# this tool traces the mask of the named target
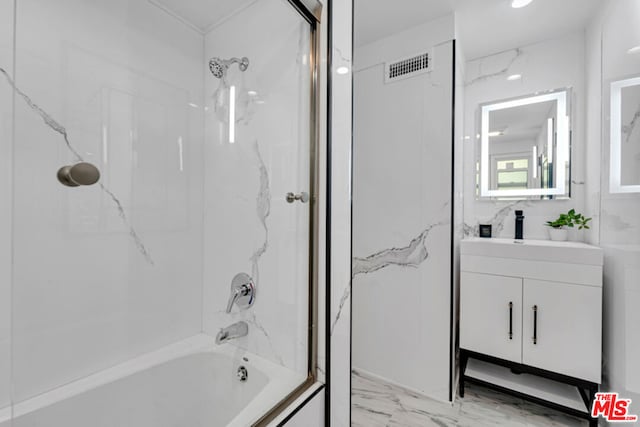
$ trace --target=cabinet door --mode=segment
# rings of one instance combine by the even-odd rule
[[[528,365],[594,382],[600,383],[601,351],[601,324],[602,288],[564,283],[524,279],[523,294],[523,363]]]
[[[521,361],[522,279],[510,277],[473,273],[462,272],[460,290],[460,344],[461,348],[520,363]]]

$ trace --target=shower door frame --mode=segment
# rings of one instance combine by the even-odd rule
[[[318,281],[319,265],[318,261],[319,223],[319,205],[318,201],[319,189],[319,161],[320,119],[319,115],[320,107],[319,85],[320,55],[320,20],[323,6],[319,0],[287,0],[291,5],[309,25],[310,37],[310,83],[309,158],[309,186],[310,198],[309,221],[309,258],[308,303],[307,376],[306,380],[285,397],[275,406],[254,423],[253,427],[265,427],[279,415],[316,382],[317,376],[316,370],[318,351]]]

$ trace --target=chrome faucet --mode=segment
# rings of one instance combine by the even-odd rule
[[[233,339],[242,337],[248,335],[248,324],[243,321],[239,321],[225,328],[220,329],[217,335],[215,340],[216,344],[221,344]]]
[[[226,309],[226,313],[231,313],[234,304],[238,305],[241,309],[245,309],[253,305],[255,298],[255,286],[251,277],[245,273],[238,273],[233,279],[231,285],[231,292]]]

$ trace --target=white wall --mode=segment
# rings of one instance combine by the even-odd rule
[[[16,83],[44,111],[29,107],[23,98],[16,99],[14,208],[13,357],[15,396],[17,402],[201,331],[202,154],[202,101],[203,85],[202,36],[148,2],[70,0],[63,3],[43,0],[20,0],[17,21]],[[54,178],[58,168],[76,160],[67,148],[57,125],[65,126],[70,144],[87,160],[96,164],[102,172],[101,183],[119,199],[127,218],[125,223],[114,200],[97,185],[85,188],[65,188]],[[9,154],[3,137],[2,159]],[[45,112],[57,122],[42,120]],[[0,91],[8,91],[3,80]]]
[[[0,74],[0,198],[4,201],[0,205],[0,408],[7,406],[10,400],[10,363],[11,351],[10,347],[11,331],[10,321],[11,317],[11,222],[12,206],[10,202],[12,195],[12,135],[13,123],[11,87],[6,83],[4,76]],[[13,1],[7,0],[0,0],[0,67],[13,75]]]
[[[441,400],[449,400],[451,256],[452,150],[453,42],[453,20],[449,16],[362,47],[356,53],[356,70],[354,86],[354,109],[353,290],[353,367],[389,380]],[[433,55],[433,68],[431,72],[388,84],[384,83],[383,62],[430,50]]]
[[[459,327],[459,307],[460,255],[459,246],[464,234],[464,176],[463,172],[464,162],[463,150],[464,138],[464,131],[465,63],[465,55],[462,44],[456,39],[455,48],[455,68],[454,127],[454,155],[453,168],[454,186],[453,209],[453,243],[454,247],[453,254],[453,303],[452,322],[451,363],[451,377],[454,381],[451,398],[455,400],[459,372],[457,362],[457,355]]]
[[[600,186],[601,167],[603,159],[602,144],[602,55],[601,49],[602,29],[602,22],[606,15],[605,10],[608,0],[606,0],[594,15],[594,19],[587,27],[585,31],[585,91],[586,95],[585,102],[585,140],[586,144],[585,159],[585,170],[589,171],[585,178],[585,210],[593,215],[594,219],[591,223],[590,229],[585,232],[585,242],[598,246],[600,238],[600,199],[601,195]]]
[[[605,388],[618,392],[624,397],[633,399],[633,413],[639,413],[636,401],[640,403],[640,336],[638,332],[640,296],[640,199],[640,193],[614,194],[609,193],[609,125],[609,110],[610,82],[640,75],[640,55],[627,53],[628,49],[640,43],[640,32],[636,22],[640,14],[640,4],[633,0],[608,1],[603,6],[600,21],[594,22],[592,31],[596,33],[601,29],[602,52],[602,163],[600,244],[604,249],[604,325],[603,329]]]
[[[248,321],[250,327],[248,336],[233,343],[297,372],[306,379],[307,367],[309,252],[309,216],[311,203],[286,203],[286,192],[310,192],[309,173],[309,104],[310,76],[309,69],[310,33],[308,24],[285,0],[261,0],[205,35],[205,58],[248,57],[250,62],[248,70],[242,74],[235,65],[229,69],[228,83],[237,85],[238,100],[241,92],[255,91],[251,103],[254,115],[238,122],[235,143],[229,143],[227,134],[220,134],[222,120],[216,116],[212,96],[222,82],[208,73],[205,77],[206,106],[205,193],[204,293],[203,298],[204,330],[214,336],[221,328],[240,320]],[[244,312],[235,307],[230,315],[225,312],[231,279],[241,271],[253,276],[257,289],[255,305]]]
[[[493,236],[498,237],[513,237],[515,233],[514,209],[523,209],[525,214],[524,238],[548,239],[545,222],[572,208],[593,218],[597,211],[585,211],[584,192],[584,162],[586,149],[584,107],[586,101],[585,78],[584,33],[578,32],[558,39],[546,41],[470,61],[466,63],[464,169],[464,202],[465,235],[477,234],[477,223],[488,221],[493,224]],[[476,199],[475,184],[476,161],[479,157],[479,140],[475,139],[479,128],[476,120],[479,104],[531,94],[535,92],[563,88],[572,87],[572,172],[571,200],[499,201]],[[506,77],[512,74],[522,74],[522,80],[507,81]]]
[[[328,230],[330,234],[330,259],[329,286],[330,284],[328,319],[327,324],[330,342],[329,369],[331,391],[330,398],[325,404],[329,406],[330,416],[329,425],[339,427],[351,426],[351,337],[351,297],[352,203],[352,75],[353,69],[352,32],[353,0],[334,0],[331,4],[330,16],[332,32],[331,37],[331,67],[328,71],[331,80],[329,114],[330,126],[328,130],[330,143],[327,156],[330,162],[330,226]],[[335,71],[344,66],[352,72],[340,75]]]

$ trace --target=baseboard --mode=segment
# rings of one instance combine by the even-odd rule
[[[442,400],[432,396],[426,394],[422,391],[413,388],[399,383],[393,380],[357,367],[352,367],[352,372],[362,377],[387,383],[393,386],[401,389],[413,394],[432,400],[445,403],[453,403],[446,400]]]

